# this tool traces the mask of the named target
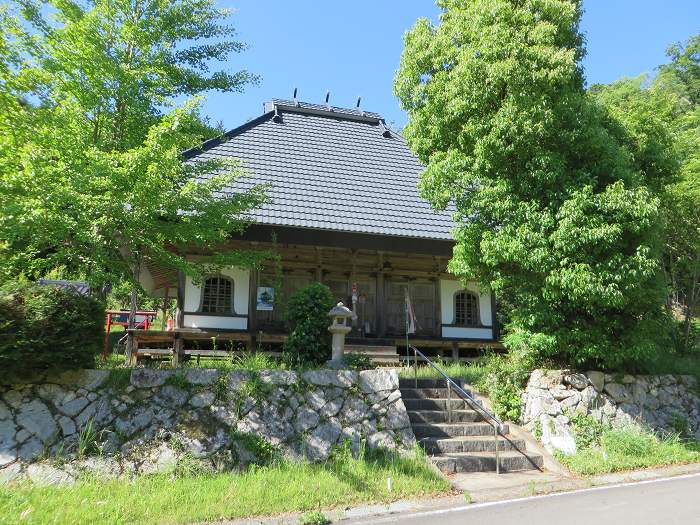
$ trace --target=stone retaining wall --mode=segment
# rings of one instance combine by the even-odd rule
[[[400,393],[397,371],[387,369],[358,372],[323,370],[300,373],[279,370],[222,372],[206,369],[163,370],[143,368],[132,371],[79,370],[35,379],[29,383],[0,386],[0,481],[23,475],[46,481],[68,481],[82,470],[97,470],[106,475],[139,474],[174,468],[185,459],[201,468],[224,470],[242,467],[272,453],[292,458],[326,459],[334,446],[347,443],[357,452],[363,439],[369,448],[407,449],[416,443]]]
[[[542,443],[551,451],[559,450],[565,453],[574,453],[576,449],[570,426],[570,416],[576,412],[590,415],[601,421],[615,425],[634,423],[657,429],[676,431],[683,427],[700,441],[700,399],[695,378],[691,376],[661,375],[656,376],[634,375],[611,375],[596,371],[591,371],[584,374],[558,370],[534,370],[522,396],[523,408],[521,420],[528,430],[541,434]]]

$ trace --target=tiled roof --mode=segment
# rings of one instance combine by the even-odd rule
[[[452,223],[450,211],[434,212],[418,194],[416,185],[423,168],[400,135],[388,129],[380,115],[356,109],[331,108],[327,106],[275,99],[265,105],[266,113],[250,122],[229,132],[222,138],[209,141],[200,149],[187,152],[186,156],[192,160],[216,157],[231,157],[239,159],[248,175],[238,181],[229,191],[238,191],[262,183],[272,184],[268,194],[272,201],[252,213],[254,222],[265,224],[408,237],[450,240]]]

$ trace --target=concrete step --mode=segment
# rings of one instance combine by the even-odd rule
[[[448,396],[448,388],[401,388],[402,398],[424,399],[447,398]],[[461,397],[452,389],[451,395],[452,399],[458,399]],[[471,392],[467,391],[467,393],[471,395]]]
[[[419,378],[417,387],[414,378],[401,377],[399,380],[399,385],[400,389],[408,388],[446,388],[446,383],[445,379]],[[455,379],[455,381],[460,382]]]
[[[494,430],[493,426],[485,422],[476,422],[472,423],[432,424],[411,424],[415,435],[417,439],[428,437],[441,438],[445,438],[465,436],[485,436],[494,434]],[[507,435],[509,431],[508,425],[504,424],[501,434]]]
[[[398,359],[398,354],[395,346],[380,346],[358,345],[346,345],[344,351],[351,353],[363,353],[372,356],[386,355],[387,356],[396,356]]]
[[[448,412],[441,410],[425,410],[415,411],[409,410],[408,413],[411,423],[422,423],[426,424],[435,423],[448,423]],[[483,415],[474,410],[453,410],[451,423],[470,422],[484,421]]]
[[[405,398],[402,398],[408,411],[446,411],[449,403],[452,410],[468,410],[474,408],[464,400],[453,398],[448,402],[448,399],[427,399]]]
[[[526,447],[525,441],[521,439],[514,439],[507,437],[499,437],[498,441],[494,440],[493,436],[463,436],[465,437],[447,438],[423,438],[418,441],[429,455],[437,455],[457,453],[488,452],[495,452],[497,443],[499,451],[525,451]]]
[[[369,356],[370,360],[373,364],[384,365],[394,365],[398,363],[398,359],[397,356]]]
[[[495,472],[496,468],[496,456],[493,452],[471,453],[458,453],[435,456],[431,458],[432,462],[445,474],[450,474],[464,472]],[[501,472],[506,472],[541,469],[543,465],[543,459],[541,455],[533,454],[523,454],[519,452],[511,451],[507,451],[499,454],[499,463]]]

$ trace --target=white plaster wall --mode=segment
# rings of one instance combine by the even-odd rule
[[[481,324],[485,326],[492,326],[491,311],[491,292],[488,290],[480,290],[477,284],[472,282],[468,283],[466,287],[456,280],[440,280],[440,287],[442,324],[450,324],[454,323],[454,295],[457,291],[465,289],[475,292],[479,295],[479,311]]]
[[[493,335],[492,328],[482,328],[460,327],[444,326],[442,329],[442,337],[448,338],[469,339],[492,339]]]
[[[234,283],[234,309],[236,315],[248,316],[248,312],[250,288],[249,284],[250,270],[236,267],[222,268],[221,274],[232,279]],[[209,315],[185,315],[184,326],[198,328],[243,329],[247,329],[247,319],[223,316]],[[184,303],[186,312],[195,312],[199,311],[201,299],[201,287],[193,283],[191,278],[187,276]]]
[[[235,329],[246,330],[248,318],[244,317],[226,317],[211,315],[184,315],[184,326],[190,328],[213,329]]]

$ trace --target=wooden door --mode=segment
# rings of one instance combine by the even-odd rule
[[[334,305],[342,301],[344,305],[350,307],[349,301],[351,300],[350,296],[349,279],[345,276],[341,274],[328,274],[323,277],[323,282],[332,292],[334,299]]]
[[[410,280],[397,278],[387,279],[385,284],[386,316],[386,333],[392,335],[405,335],[406,329],[405,296],[405,291],[407,288],[417,321],[416,335],[435,336],[435,325],[437,312],[435,301],[435,284],[427,280]]]
[[[369,276],[363,276],[356,279],[358,295],[356,310],[358,317],[356,325],[356,330],[358,334],[364,336],[377,334],[376,289],[376,279]]]

